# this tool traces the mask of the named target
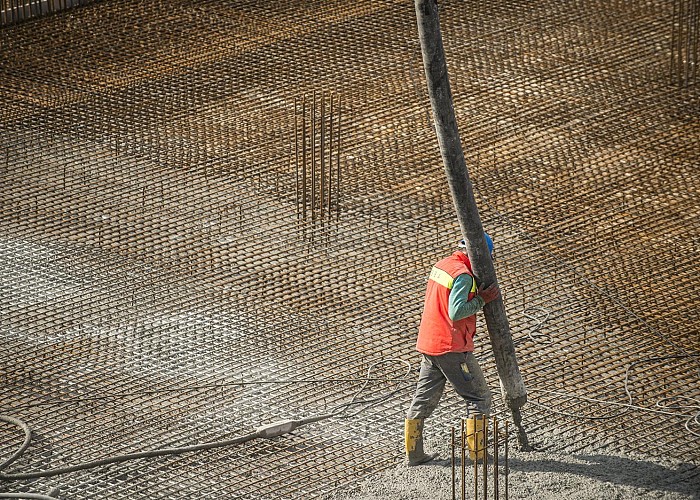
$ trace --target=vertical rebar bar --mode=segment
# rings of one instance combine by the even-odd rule
[[[324,220],[325,208],[324,202],[325,200],[325,94],[321,94],[320,111],[320,179],[319,202],[319,212],[321,220]]]
[[[679,0],[674,0],[673,3],[672,17],[671,30],[671,54],[669,70],[669,79],[672,85],[674,81],[675,60],[676,56],[675,52],[676,40],[676,25],[677,9]]]
[[[476,452],[475,454],[475,458],[473,461],[474,488],[474,500],[477,500],[479,496],[479,489],[478,485],[479,481],[478,466],[478,462]],[[472,437],[474,445],[475,451],[478,451],[477,435],[476,428],[476,419],[475,419],[472,433]]]
[[[505,436],[504,457],[504,461],[505,489],[504,487],[505,500],[508,500],[509,494],[509,431],[509,424],[507,419],[505,425]]]
[[[341,124],[342,102],[342,96],[338,96],[338,101],[337,145],[336,157],[337,161],[336,186],[336,220],[339,220],[340,214],[340,201],[341,167]]]
[[[330,117],[329,128],[328,169],[328,204],[327,202],[328,210],[328,216],[329,222],[332,218],[332,210],[331,206],[332,202],[332,181],[333,163],[332,159],[333,145],[333,129],[334,107],[334,96],[331,92],[330,99]]]
[[[316,169],[316,96],[315,90],[313,94],[311,117],[311,219],[313,223],[315,220],[315,205],[316,201],[315,197]]]
[[[486,415],[482,415],[481,418],[482,423],[483,443],[483,447],[481,447],[482,457],[482,464],[483,496],[485,500],[488,498],[488,462],[487,458],[488,442],[488,422]],[[476,456],[476,460],[478,463],[479,452]],[[475,446],[479,451],[479,445],[477,444]],[[474,442],[478,443],[478,439]]]
[[[692,73],[692,81],[696,83],[697,75],[697,70],[699,53],[700,23],[700,2],[696,1],[693,4],[693,14],[691,23],[693,28],[692,57],[692,64],[693,68]]]
[[[682,73],[683,55],[682,50],[683,28],[683,8],[684,0],[679,0],[678,19],[678,25],[677,48],[678,56],[677,81],[680,86],[682,83]]]
[[[686,20],[686,53],[685,76],[685,82],[684,84],[686,87],[692,83],[693,60],[694,58],[693,50],[694,26],[695,10],[696,0],[688,0],[688,8]]]
[[[306,167],[307,161],[306,148],[306,96],[303,96],[302,105],[302,220],[306,221],[307,179],[307,172]]]
[[[294,142],[295,168],[295,188],[296,210],[296,216],[298,221],[300,217],[299,180],[300,171],[299,173],[299,161],[298,138],[298,115],[297,111],[298,107],[298,100],[295,96],[294,103],[294,135],[295,133]]]
[[[462,500],[466,500],[466,483],[465,479],[466,473],[466,448],[467,442],[465,432],[465,421],[462,417],[461,422],[461,489],[462,493],[461,496]]]
[[[494,500],[499,500],[498,468],[499,441],[499,431],[498,420],[493,416],[493,434],[494,438],[493,455],[493,465],[494,469],[493,473],[494,481]]]
[[[455,429],[452,425],[451,432],[451,458],[452,492],[452,499],[456,500],[456,478],[455,443]]]

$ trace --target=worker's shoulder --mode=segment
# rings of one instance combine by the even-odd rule
[[[446,257],[435,264],[434,267],[442,270],[448,272],[451,276],[455,277],[467,273],[470,277],[472,273],[468,265],[468,259],[458,252],[456,252],[451,255]]]

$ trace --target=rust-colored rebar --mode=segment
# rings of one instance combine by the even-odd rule
[[[305,95],[302,99],[302,176],[302,220],[306,221],[307,215],[306,209],[307,205],[307,162],[306,119],[306,98]]]
[[[2,0],[0,3],[0,26],[6,25],[10,25],[48,14],[65,10],[79,6],[86,5],[97,0]]]
[[[699,53],[700,23],[700,6],[696,0],[674,0],[672,10],[671,55],[670,74],[671,84],[686,88],[697,81],[697,70]]]
[[[306,95],[302,99],[302,125],[299,131],[297,115],[295,113],[294,124],[296,133],[293,148],[295,157],[293,161],[298,162],[298,134],[302,134],[302,198],[301,219],[306,221],[306,209],[311,210],[311,222],[316,221],[316,214],[321,222],[327,217],[330,222],[333,217],[334,202],[333,198],[334,190],[336,195],[335,208],[339,218],[339,202],[337,198],[340,190],[340,180],[338,175],[334,176],[334,169],[339,170],[340,163],[337,157],[339,151],[334,152],[334,148],[340,148],[340,131],[336,124],[336,113],[341,107],[336,103],[334,93],[327,97],[324,93],[317,97],[314,91],[310,113],[310,130],[306,130],[306,116],[305,109]],[[307,169],[307,140],[310,145],[310,164]],[[278,177],[275,184],[276,191],[279,183]],[[329,233],[325,230],[327,238]]]
[[[320,102],[320,155],[319,153],[320,161],[320,177],[319,200],[319,211],[320,219],[324,220],[325,210],[325,178],[326,174],[325,155],[325,124],[326,120],[325,111],[325,96],[322,92]]]
[[[316,108],[317,102],[316,93],[314,90],[312,99],[311,118],[311,129],[310,133],[311,141],[311,199],[310,203],[311,213],[311,219],[313,223],[315,221],[316,207],[316,131],[316,116],[317,112]]]
[[[505,475],[504,494],[505,500],[508,500],[509,496],[509,424],[507,419],[505,422],[505,431],[504,454],[504,477]]]
[[[341,183],[341,123],[342,101],[342,96],[338,96],[338,109],[337,132],[337,145],[336,158],[337,162],[336,183],[336,220],[340,220],[341,205],[340,200],[341,193],[340,189]]]
[[[461,448],[461,496],[462,500],[466,500],[466,475],[467,437],[465,431],[465,421],[462,417],[461,422],[461,430],[460,434]]]
[[[484,500],[488,499],[488,434],[489,430],[488,425],[488,420],[486,416],[482,414],[481,417],[483,440],[483,445],[480,449],[480,454],[483,454],[482,472],[483,492],[483,496]],[[478,444],[478,439],[474,441]],[[479,445],[474,446],[478,449]]]
[[[697,0],[692,3],[692,10],[693,14],[691,19],[692,37],[692,44],[690,62],[692,65],[692,73],[691,80],[695,83],[697,83],[698,75],[698,65],[700,61],[700,4]]]
[[[686,71],[688,60],[687,44],[688,38],[688,28],[687,17],[689,4],[693,0],[679,0],[678,11],[678,23],[677,27],[678,33],[676,38],[677,40],[678,66],[678,84],[681,85],[685,84]]]
[[[455,445],[455,429],[453,425],[451,428],[451,477],[452,481],[451,483],[452,489],[452,499],[456,500],[456,468]]]
[[[5,97],[0,118],[0,289],[4,290],[1,333],[7,357],[3,403],[9,412],[32,408],[40,432],[74,458],[88,449],[132,448],[148,432],[151,445],[252,427],[266,406],[285,414],[347,401],[357,384],[340,382],[267,385],[268,378],[302,378],[304,367],[345,376],[361,372],[372,352],[396,355],[406,347],[406,332],[418,325],[426,269],[453,244],[454,216],[439,169],[435,139],[425,120],[427,101],[411,84],[405,51],[396,49],[413,14],[401,3],[359,1],[314,3],[314,24],[284,2],[250,2],[234,12],[223,2],[104,2],[23,23],[23,3],[13,0],[4,20],[19,21],[0,30],[0,95]],[[682,21],[674,11],[673,71],[651,46],[669,47],[668,19],[674,2],[613,1],[606,10],[533,8],[527,3],[476,2],[461,11],[446,3],[441,14],[447,33],[458,33],[461,51],[452,51],[457,118],[480,207],[497,247],[499,279],[517,318],[518,349],[541,418],[522,415],[534,432],[564,431],[571,450],[614,432],[614,450],[698,458],[688,433],[662,429],[648,409],[634,407],[611,420],[617,409],[576,396],[608,401],[629,400],[622,389],[630,360],[655,354],[660,344],[697,351],[696,321],[676,322],[700,300],[694,277],[697,232],[687,221],[698,210],[690,194],[698,191],[698,138],[691,119],[697,99],[697,4],[684,3]],[[140,464],[140,476],[121,480],[129,468],[115,468],[112,482],[87,472],[71,480],[71,498],[128,497],[134,490],[192,491],[209,498],[234,487],[242,496],[311,497],[351,484],[366,470],[346,464],[381,467],[391,461],[391,422],[373,417],[401,410],[399,396],[365,410],[371,424],[360,443],[350,428],[334,425],[237,450],[235,462],[183,463],[177,478],[163,474],[162,464]],[[310,226],[311,180],[319,208],[318,175],[311,179],[311,92],[332,89],[325,106],[325,205],[334,224]],[[693,360],[685,358],[658,367],[664,374],[650,379],[639,369],[627,383],[634,404],[667,395],[697,378]],[[75,404],[75,415],[85,415],[82,439],[53,420],[50,401],[29,388],[58,399],[81,393],[101,394],[107,405]],[[630,286],[657,262],[658,281],[673,281],[680,294],[651,319],[636,316],[658,297],[653,285]],[[538,336],[527,336],[528,275],[542,281],[535,304],[553,312]],[[593,417],[600,433],[557,417],[557,412]],[[264,452],[272,445],[282,453],[295,440],[286,470]],[[173,387],[190,387],[193,380],[222,387],[217,393],[172,391]],[[224,390],[232,380],[266,383],[265,390]],[[135,399],[119,396],[131,390],[164,390]],[[664,246],[652,242],[659,221],[663,221]],[[599,307],[588,309],[580,297],[592,295]],[[317,355],[320,345],[339,354],[330,358]],[[550,22],[579,29],[543,30]],[[6,434],[2,447],[10,449],[15,436]],[[434,415],[435,422],[450,422],[445,412]],[[410,251],[397,251],[396,242],[410,243]],[[292,121],[290,95],[298,95]]]
[[[332,154],[334,145],[333,138],[334,105],[334,94],[331,92],[330,99],[330,113],[329,132],[328,165],[328,198],[327,202],[328,212],[328,220],[332,220],[332,197],[333,181],[333,156]]]
[[[499,500],[499,468],[498,470],[499,462],[499,427],[497,418],[493,417],[492,421],[493,431],[493,473],[494,495],[494,500]]]
[[[296,211],[297,219],[299,220],[301,216],[300,207],[300,203],[299,182],[300,178],[299,157],[299,141],[298,118],[298,112],[297,110],[298,106],[297,99],[295,96],[294,103],[294,147],[295,169],[295,189]]]
[[[479,470],[478,466],[479,462],[477,452],[478,454],[478,434],[476,420],[473,427],[473,432],[472,437],[474,445],[474,458],[473,462],[474,496],[474,500],[478,500],[479,496]]]

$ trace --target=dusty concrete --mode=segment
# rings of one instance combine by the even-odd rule
[[[700,499],[700,472],[696,465],[682,461],[655,459],[641,456],[606,453],[600,450],[582,451],[572,454],[547,451],[522,452],[511,447],[509,454],[508,498],[515,499],[650,499]],[[424,466],[408,467],[402,464],[366,478],[351,489],[335,493],[327,498],[335,500],[389,500],[452,499],[450,449],[448,436],[440,436],[426,442],[426,448],[440,452],[440,459]],[[466,478],[467,498],[474,498],[472,462],[468,462]],[[500,498],[505,498],[505,470],[501,455],[499,467]],[[457,498],[461,498],[459,456],[457,452]],[[489,473],[489,498],[493,498],[493,475]],[[545,437],[538,442],[538,446],[547,448],[550,444]],[[550,435],[550,439],[561,439]],[[484,498],[481,490],[479,498]]]

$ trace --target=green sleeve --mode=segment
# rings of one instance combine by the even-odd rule
[[[472,288],[473,283],[473,279],[469,274],[465,273],[458,276],[454,279],[452,289],[450,290],[448,313],[451,320],[456,321],[473,315],[480,311],[484,305],[484,301],[480,296],[475,296],[472,300],[468,300],[469,293]]]

